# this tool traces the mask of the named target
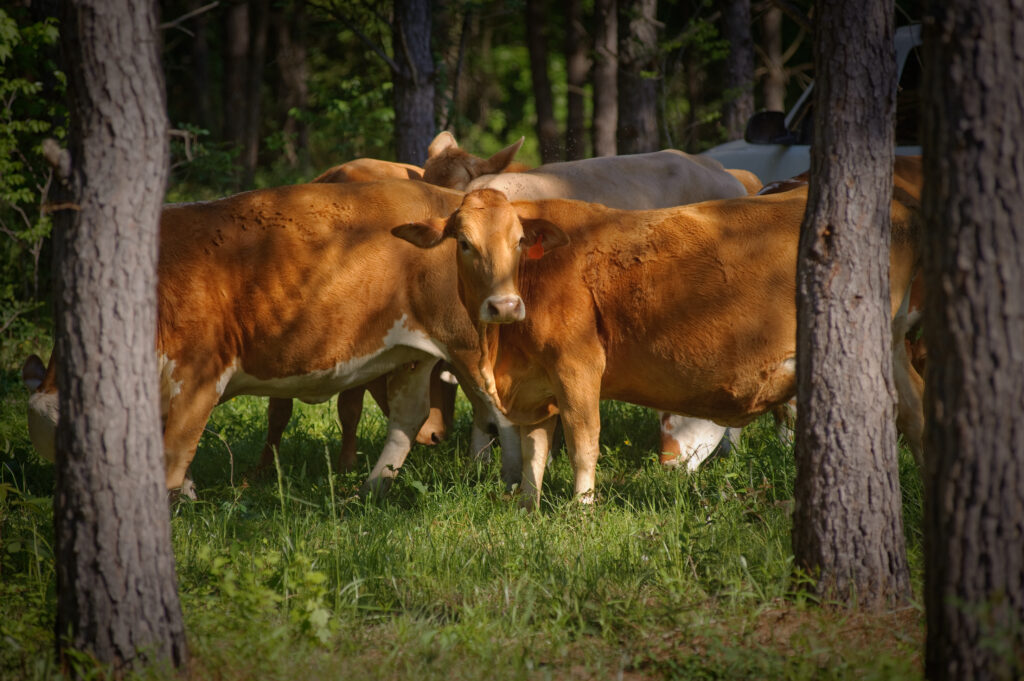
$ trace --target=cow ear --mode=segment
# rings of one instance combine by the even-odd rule
[[[525,137],[521,137],[518,141],[498,152],[485,161],[481,168],[481,174],[494,174],[502,172],[512,161],[524,142]]]
[[[457,142],[452,134],[447,131],[441,131],[428,146],[428,159],[438,155],[450,148],[458,148]]]
[[[542,219],[520,219],[528,246],[527,253],[527,259],[538,259],[544,256],[547,252],[568,244],[570,240],[567,234],[552,222]]]
[[[446,218],[433,218],[426,221],[400,225],[390,230],[393,235],[421,248],[431,248],[437,245],[447,236],[445,229],[447,222]]]
[[[36,355],[32,353],[25,361],[22,368],[22,377],[25,385],[29,392],[34,392],[43,382],[45,377],[46,369],[41,359]]]

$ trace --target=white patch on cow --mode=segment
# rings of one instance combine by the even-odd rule
[[[450,371],[444,370],[439,373],[440,380],[451,385],[458,385],[458,380]]]
[[[218,396],[223,395],[232,377],[239,367],[239,362],[236,356],[218,379],[216,385],[216,389]]]
[[[324,402],[343,390],[361,385],[404,364],[435,358],[448,359],[446,347],[419,330],[406,327],[407,315],[403,315],[388,331],[383,338],[379,349],[369,354],[344,360],[331,367],[301,375],[262,379],[247,373],[244,366],[237,365],[224,375],[227,379],[221,394],[221,402],[240,394],[263,395],[273,397],[292,397],[311,403]]]
[[[58,397],[57,392],[37,392],[30,396],[28,403],[28,429],[31,441],[38,454],[43,458],[51,462],[55,461],[55,433],[59,416]]]
[[[689,471],[695,471],[716,449],[722,441],[728,429],[711,421],[678,415],[671,415],[661,420],[661,428],[662,436],[675,441],[681,454],[676,458],[668,461],[664,465],[671,467],[685,466]]]
[[[158,358],[158,366],[161,384],[161,390],[166,393],[166,397],[168,401],[179,394],[182,389],[183,382],[174,380],[172,376],[176,368],[177,364],[175,360],[169,358],[162,353]]]

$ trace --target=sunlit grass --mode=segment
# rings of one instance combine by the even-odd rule
[[[359,468],[341,475],[328,469],[341,440],[333,404],[297,406],[279,454],[280,475],[246,476],[264,444],[266,400],[241,397],[217,409],[201,442],[193,472],[200,500],[172,505],[173,543],[196,679],[373,679],[668,678],[894,679],[920,674],[921,614],[915,609],[878,615],[820,610],[792,589],[789,533],[794,471],[791,451],[779,444],[766,421],[747,428],[739,448],[690,475],[657,465],[657,427],[648,410],[621,404],[605,404],[596,504],[589,509],[573,501],[571,467],[563,452],[549,465],[540,512],[521,512],[498,478],[498,461],[478,466],[465,454],[471,416],[461,398],[452,438],[434,448],[416,446],[386,500],[366,504],[354,496],[385,436],[385,420],[375,406],[368,406],[359,431]],[[0,506],[0,678],[48,678],[54,674],[52,632],[55,603],[52,545],[52,469],[30,451],[24,424],[25,394],[12,367],[4,367],[3,417],[0,421],[0,484],[6,495]],[[916,585],[921,580],[921,488],[912,461],[905,452],[900,460],[908,551]]]

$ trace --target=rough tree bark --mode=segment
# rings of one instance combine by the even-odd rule
[[[227,140],[233,143],[240,150],[244,148],[245,140],[245,125],[232,118],[240,111],[244,111],[246,92],[246,77],[249,59],[249,4],[245,0],[229,5],[224,15],[224,24],[226,47],[224,59],[224,101],[221,114],[221,128]]]
[[[618,150],[621,155],[655,151],[659,149],[659,136],[657,122],[658,23],[656,19],[657,9],[657,0],[624,0],[620,5],[620,29],[618,90],[619,104],[617,138]]]
[[[554,114],[554,102],[548,70],[548,55],[546,29],[548,23],[546,5],[542,0],[526,0],[526,31],[536,115],[536,128],[543,164],[561,161],[560,136]]]
[[[888,275],[896,76],[892,1],[876,0],[860,3],[835,3],[819,0],[815,4],[815,111],[830,114],[816,117],[807,210],[800,236],[797,287],[798,350],[798,403],[793,544],[796,566],[809,573],[821,598],[874,608],[907,599],[910,594],[902,522],[895,433]]]
[[[755,64],[751,25],[750,0],[730,0],[722,5],[722,37],[729,42],[730,48],[725,64],[725,101],[723,107],[723,123],[729,140],[743,137],[747,121],[754,112],[754,101],[753,88]]]
[[[426,160],[428,147],[435,134],[435,66],[431,52],[431,0],[395,0],[392,27],[392,38],[394,57],[393,77],[394,87],[396,157],[398,161],[420,165]]]
[[[80,0],[64,4],[61,26],[62,47],[68,71],[70,102],[69,157],[58,164],[67,183],[55,199],[66,208],[56,213],[54,237],[57,279],[55,352],[61,359],[55,506],[57,589],[56,639],[58,652],[79,649],[120,671],[144,663],[185,664],[186,648],[182,616],[177,594],[164,477],[155,345],[157,232],[167,170],[168,148],[163,77],[157,52],[155,3],[120,0]]]
[[[618,123],[618,88],[617,83],[618,61],[618,12],[616,0],[595,0],[595,63],[592,71],[593,87],[593,144],[595,156],[612,156],[617,154],[616,132]]]
[[[585,127],[585,95],[584,88],[590,66],[588,56],[586,33],[583,23],[583,13],[582,0],[569,0],[567,7],[566,59],[568,94],[567,99],[567,122],[565,138],[565,160],[575,160],[585,158],[587,149]]]
[[[924,274],[928,294],[923,328],[929,349],[926,377],[925,599],[927,626],[925,675],[932,681],[1024,678],[1024,340],[1024,149],[1019,132],[1024,126],[1024,54],[1019,47],[1024,36],[1024,16],[1012,4],[990,0],[931,1],[924,22],[925,112],[923,147],[925,175],[923,206],[930,237],[925,241]]]

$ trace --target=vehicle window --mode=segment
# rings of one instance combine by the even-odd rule
[[[920,145],[919,136],[920,132],[922,63],[921,62],[920,47],[914,47],[907,56],[898,86],[897,97],[895,145]],[[791,122],[791,128],[796,144],[811,144],[813,135],[813,97],[809,97],[804,105]]]
[[[901,75],[897,95],[895,145],[920,145],[920,140],[921,92],[922,70],[920,47],[914,47],[908,55]]]

